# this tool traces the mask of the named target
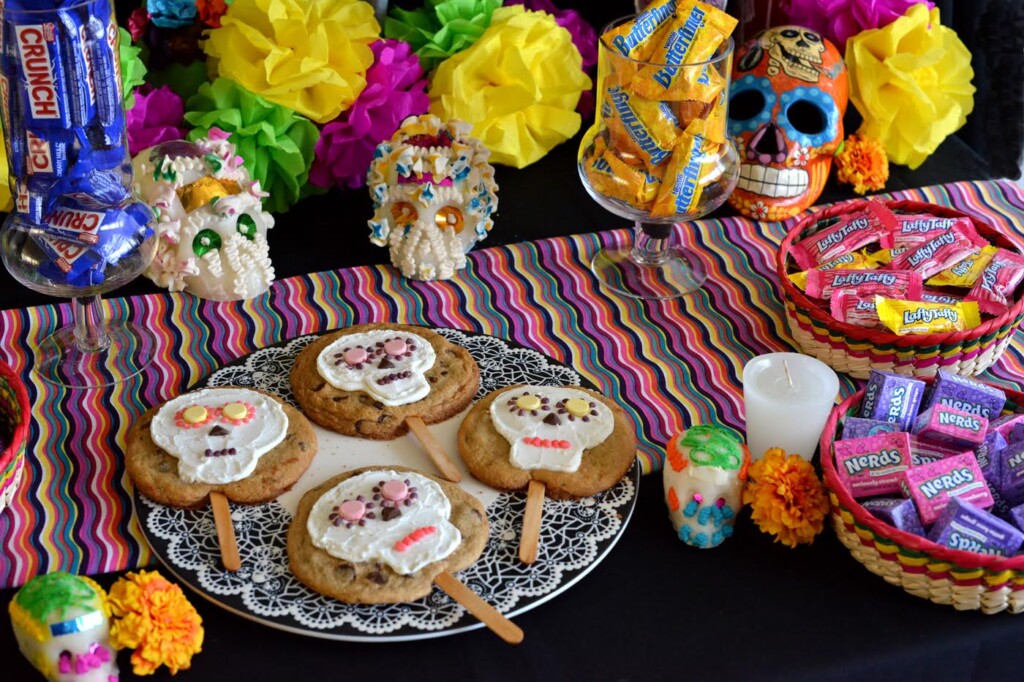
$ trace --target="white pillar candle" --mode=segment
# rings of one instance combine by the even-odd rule
[[[743,382],[747,445],[754,460],[760,459],[768,448],[781,447],[789,454],[798,454],[809,461],[813,456],[825,424],[839,391],[839,381],[835,372],[824,363],[812,357],[796,353],[772,353],[753,358],[745,365],[742,378]]]

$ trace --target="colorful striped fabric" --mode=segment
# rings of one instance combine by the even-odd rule
[[[175,293],[106,301],[112,317],[145,325],[158,335],[157,360],[143,375],[125,384],[101,390],[71,392],[39,382],[32,373],[32,351],[47,334],[71,320],[69,304],[0,312],[4,340],[0,357],[21,371],[28,384],[33,413],[25,480],[11,507],[0,515],[0,586],[16,585],[41,572],[59,570],[91,574],[144,565],[152,559],[132,513],[121,457],[126,430],[140,412],[181,392],[225,362],[284,339],[365,321],[390,321],[459,328],[511,339],[571,365],[626,407],[636,424],[645,470],[658,469],[668,437],[690,424],[716,422],[743,431],[741,369],[755,355],[792,348],[773,271],[774,256],[788,224],[732,219],[697,221],[679,230],[685,242],[703,256],[709,272],[707,286],[693,296],[671,302],[642,302],[615,296],[598,289],[587,265],[598,246],[624,242],[631,237],[623,230],[478,250],[470,255],[468,268],[450,281],[427,283],[404,279],[388,266],[363,267],[297,277],[277,282],[265,296],[241,303],[211,303]],[[900,197],[953,205],[1019,237],[1024,197],[1011,182],[962,183],[899,193]],[[1024,369],[1024,357],[1015,343],[990,375],[995,381],[1014,385]],[[843,379],[844,395],[854,383]]]

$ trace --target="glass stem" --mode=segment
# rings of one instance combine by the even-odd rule
[[[101,299],[99,295],[89,297],[73,299],[75,326],[74,332],[75,344],[78,350],[85,353],[97,352],[106,348],[110,345],[110,339],[107,334],[105,321],[101,305]]]
[[[673,225],[665,224],[643,223],[638,221],[635,224],[636,238],[631,254],[632,261],[642,265],[656,265],[664,262],[669,256],[668,250],[672,234]]]

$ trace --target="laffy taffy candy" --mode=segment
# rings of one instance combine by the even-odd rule
[[[914,434],[931,441],[947,444],[955,448],[974,449],[983,443],[988,426],[988,419],[951,407],[939,404],[930,408],[918,416],[913,430]]]
[[[899,492],[902,472],[911,467],[911,454],[909,436],[906,432],[895,432],[861,438],[840,440],[834,443],[836,470],[841,481],[854,498],[868,497]]]
[[[886,270],[869,270],[839,269],[825,270],[813,269],[808,271],[806,291],[808,296],[826,299],[830,298],[834,290],[855,289],[862,295],[877,294],[892,298],[918,298],[922,289],[922,280],[918,273]]]
[[[988,512],[960,498],[953,498],[948,504],[927,536],[931,541],[948,548],[985,554],[1004,556],[1011,556],[1019,550],[1024,541],[1024,533],[1005,521]]]
[[[978,235],[972,223],[965,221],[954,225],[945,231],[893,258],[886,267],[897,270],[911,270],[920,274],[922,278],[927,279],[941,271],[980,251],[988,243]]]
[[[876,307],[880,319],[887,328],[898,335],[932,333],[940,333],[972,329],[980,324],[980,315],[977,302],[967,301],[955,304],[941,304],[912,301],[906,301],[876,296]]]
[[[1024,256],[1004,249],[998,249],[984,269],[965,299],[969,301],[977,301],[981,311],[989,314],[998,315],[1006,311],[1013,300],[1014,292],[1024,278]]]
[[[935,274],[926,281],[931,286],[973,287],[975,283],[998,250],[997,247],[989,245],[984,247],[977,253],[967,257],[955,264]]]
[[[920,515],[922,523],[928,526],[937,520],[951,499],[956,497],[974,504],[980,508],[987,509],[993,505],[994,501],[974,455],[968,452],[931,463],[909,468],[903,472],[900,486],[904,496],[913,499]]]
[[[923,214],[896,214],[897,222],[893,234],[894,247],[907,246],[916,246],[926,242],[932,238],[947,231],[955,225],[971,222],[966,218],[955,218],[939,217]]]
[[[882,327],[877,311],[875,297],[874,295],[862,295],[855,289],[843,289],[836,292],[829,301],[829,309],[831,314],[837,321],[856,326],[873,329]]]
[[[860,417],[899,424],[901,431],[908,431],[916,418],[924,391],[925,385],[923,381],[898,374],[873,370],[870,374],[861,409]]]
[[[868,202],[862,211],[841,216],[837,222],[794,244],[791,250],[791,255],[801,269],[809,269],[844,254],[849,253],[873,243],[880,242],[883,248],[891,248],[891,232],[896,220],[891,211],[879,202]]]

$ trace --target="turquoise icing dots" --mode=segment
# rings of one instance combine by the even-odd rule
[[[766,78],[748,75],[733,82],[730,88],[730,98],[735,98],[737,94],[752,90],[759,92],[764,99],[764,104],[760,111],[749,119],[742,120],[733,118],[731,110],[728,122],[728,127],[730,135],[736,135],[743,131],[753,131],[770,120],[777,98],[770,81]]]
[[[819,147],[832,140],[837,136],[840,117],[838,106],[829,94],[816,87],[811,86],[805,87],[801,86],[780,95],[781,109],[778,121],[780,126],[785,134],[790,140],[807,147]],[[806,102],[818,108],[823,116],[825,124],[823,130],[813,135],[802,133],[792,126],[788,117],[790,107],[799,102]]]

